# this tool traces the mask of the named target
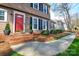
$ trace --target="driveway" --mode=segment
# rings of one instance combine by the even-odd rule
[[[16,45],[12,45],[11,48],[15,51],[16,51],[21,54],[27,56],[48,56],[55,55],[61,52],[62,52],[68,48],[75,38],[75,34],[71,33],[71,35],[69,35],[57,40],[49,42],[36,42],[38,41],[33,42],[29,42],[23,43]]]

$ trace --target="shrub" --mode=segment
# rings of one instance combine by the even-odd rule
[[[31,35],[33,32],[33,30],[30,30]]]
[[[55,34],[62,33],[64,31],[60,29],[55,29],[57,30],[52,30],[51,29],[50,34]]]
[[[44,35],[49,35],[49,31],[48,30],[44,30],[40,33]]]
[[[11,24],[7,23],[5,29],[5,30],[9,30],[10,32],[10,25]]]
[[[64,31],[60,29],[57,29],[56,32],[58,33],[62,33]]]
[[[6,30],[3,30],[5,35],[9,35],[11,31],[10,29],[10,25],[11,24],[7,23],[5,29]]]

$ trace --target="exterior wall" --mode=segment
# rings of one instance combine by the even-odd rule
[[[50,13],[47,14],[40,11],[32,8],[32,6],[31,8],[29,3],[2,3],[4,4],[0,4],[1,6],[5,6],[11,8],[19,10],[23,12],[35,15],[43,18],[50,19]],[[50,7],[49,8],[50,10]]]
[[[26,27],[26,32],[30,32],[30,17],[37,17],[37,16],[32,15],[28,14],[26,14],[26,24],[25,29]],[[32,28],[33,32],[38,32],[39,33],[43,30],[33,30]],[[42,19],[44,18],[39,17],[37,18]],[[46,19],[48,21],[49,23],[48,19]],[[47,24],[49,25],[51,23]]]
[[[11,32],[13,32],[13,16],[11,15],[12,11],[9,9],[2,7],[0,7],[1,8],[7,10],[7,21],[5,22],[0,22],[0,33],[3,33],[3,31],[5,28],[7,22],[11,23],[10,24]]]
[[[51,20],[50,21],[49,26],[49,30],[54,30],[55,28],[55,22]]]
[[[55,25],[54,23],[55,29],[58,29],[65,30],[64,25],[65,24],[61,21],[56,21]]]
[[[2,32],[3,33],[4,28],[5,30],[6,23],[9,22],[10,24],[10,28],[12,33],[13,33],[14,27],[13,28],[14,22],[13,23],[14,19],[14,11],[16,11],[21,12],[25,14],[25,23],[26,21],[25,26],[25,32],[30,32],[30,17],[33,16],[44,19],[49,20],[50,18],[50,13],[46,14],[40,11],[36,10],[32,8],[31,8],[29,3],[24,4],[22,3],[20,4],[19,2],[18,4],[14,3],[7,3],[9,4],[5,3],[4,4],[0,4],[0,8],[7,10],[7,22],[4,22],[0,22],[0,34]],[[36,31],[34,32],[41,32],[38,30]]]

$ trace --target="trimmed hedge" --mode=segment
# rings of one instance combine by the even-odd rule
[[[48,30],[44,30],[40,33],[43,35],[49,35],[49,31]]]
[[[52,30],[51,29],[50,34],[56,34],[61,33],[65,30],[57,29],[56,30]]]

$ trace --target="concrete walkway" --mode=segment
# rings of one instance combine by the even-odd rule
[[[68,48],[69,45],[70,47],[70,45],[73,41],[75,37],[75,34],[72,33],[72,34],[57,40],[49,42],[28,42],[16,45],[11,46],[11,48],[15,51],[16,51],[21,54],[28,56],[48,56],[55,55],[59,53],[64,51],[64,50]]]

